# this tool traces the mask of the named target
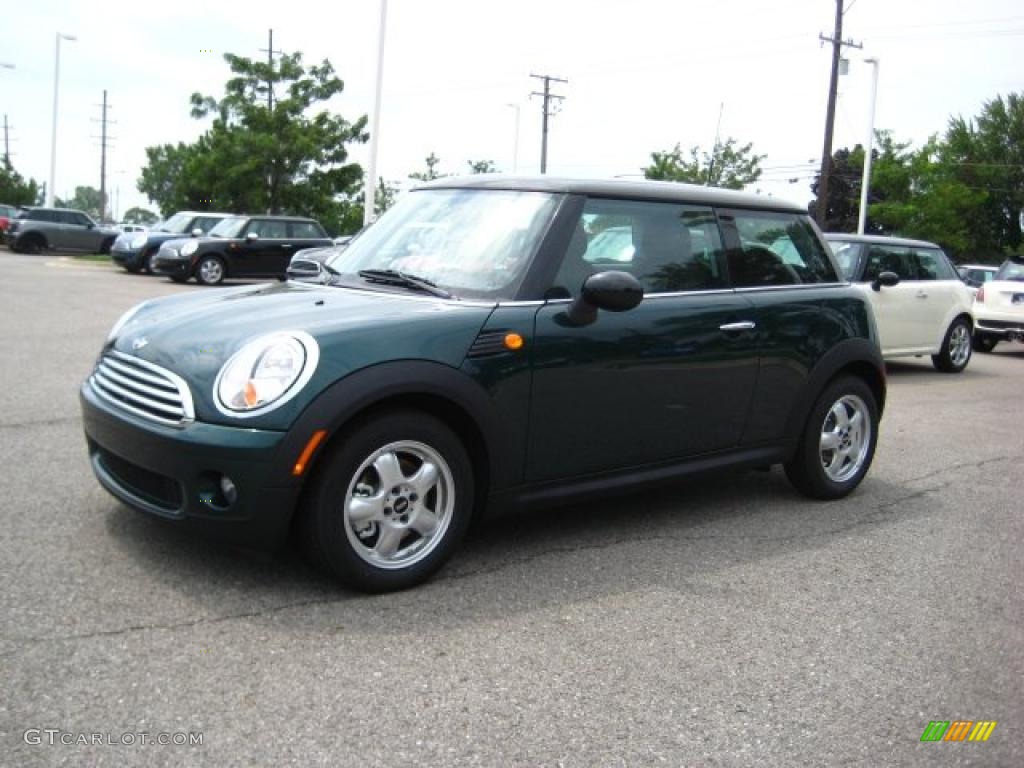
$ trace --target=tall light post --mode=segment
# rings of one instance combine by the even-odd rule
[[[77,41],[75,36],[57,32],[56,34],[53,108],[52,125],[51,152],[49,182],[47,188],[45,205],[52,208],[54,201],[54,194],[56,166],[57,129],[59,82],[61,40]]]
[[[374,103],[370,139],[367,182],[365,186],[364,213],[364,226],[371,224],[375,218],[375,200],[377,176],[377,155],[380,130],[380,112],[381,108],[387,8],[387,0],[380,0],[379,30],[377,56],[377,65]]]
[[[516,103],[507,103],[506,106],[515,110],[515,126],[514,135],[513,158],[513,173],[518,173],[518,167],[519,142],[520,130],[520,105]]]
[[[866,58],[864,61],[873,65],[871,97],[869,112],[868,131],[866,142],[859,211],[858,234],[864,235],[867,216],[871,172],[874,124],[879,68],[879,58]]]

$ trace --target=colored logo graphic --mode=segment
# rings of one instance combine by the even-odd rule
[[[983,742],[988,740],[997,724],[997,721],[931,721],[922,734],[920,741],[924,742],[949,741],[972,741]]]

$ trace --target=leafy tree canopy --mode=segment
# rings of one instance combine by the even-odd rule
[[[652,164],[643,169],[645,178],[650,179],[701,184],[732,189],[741,189],[757,180],[761,174],[760,163],[766,156],[754,154],[751,142],[741,146],[730,136],[725,142],[717,144],[710,153],[693,146],[689,151],[689,157],[685,157],[679,143],[672,150],[651,153]]]
[[[467,162],[470,174],[478,174],[497,173],[499,172],[493,161],[487,160],[473,161],[471,160]]]
[[[430,181],[448,175],[439,173],[437,170],[440,160],[432,151],[431,154],[425,159],[426,169],[418,172],[410,173],[408,178],[421,181]]]
[[[5,157],[0,163],[0,202],[10,205],[19,206],[37,204],[42,192],[40,185],[33,180],[26,180],[15,170],[9,159]]]
[[[127,210],[122,217],[123,223],[138,224],[148,226],[156,223],[159,219],[158,215],[147,209],[139,207],[134,207]]]
[[[101,196],[99,190],[90,186],[76,186],[74,194],[72,198],[65,200],[58,198],[54,198],[54,206],[60,208],[71,208],[85,212],[98,221],[101,217]]]

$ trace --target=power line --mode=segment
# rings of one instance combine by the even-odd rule
[[[568,80],[546,75],[536,75],[531,73],[530,77],[542,80],[544,84],[542,93],[534,92],[530,95],[543,97],[542,108],[542,139],[540,173],[545,175],[547,166],[548,127],[549,117],[553,114],[551,110],[551,102],[561,103],[565,97],[550,92],[550,82],[556,82],[567,84]]]

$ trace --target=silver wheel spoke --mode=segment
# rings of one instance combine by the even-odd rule
[[[373,496],[369,497],[359,496],[353,496],[350,500],[347,507],[348,517],[351,522],[358,526],[362,526],[371,521],[383,518],[383,496]]]
[[[412,477],[408,479],[408,483],[414,488],[421,498],[425,497],[428,492],[432,489],[437,482],[439,476],[438,467],[429,462],[424,462],[420,468]]]
[[[849,426],[849,418],[846,407],[842,401],[840,401],[833,405],[831,412],[835,420],[837,427],[841,428],[845,428]]]
[[[388,489],[399,485],[406,481],[406,479],[402,471],[396,454],[392,452],[388,452],[381,455],[373,462],[373,466],[379,476],[383,491],[386,493]]]
[[[840,483],[849,481],[861,470],[866,460],[871,442],[873,425],[870,420],[870,412],[865,402],[859,396],[848,394],[838,399],[826,413],[819,440],[819,446],[821,465],[826,476],[834,482]]]
[[[374,551],[380,556],[386,558],[394,555],[398,548],[404,533],[404,530],[384,525],[381,529]]]
[[[410,527],[424,537],[430,536],[437,530],[439,522],[437,516],[432,512],[422,508],[410,522]]]

